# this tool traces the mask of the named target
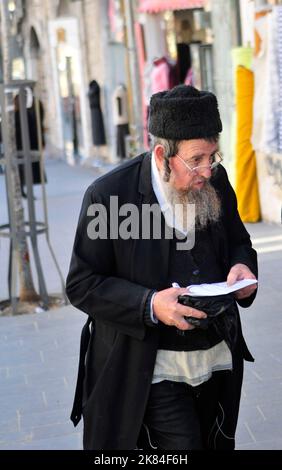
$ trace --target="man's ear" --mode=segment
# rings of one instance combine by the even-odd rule
[[[155,146],[154,151],[154,152],[156,163],[158,170],[161,170],[163,166],[164,158],[163,159],[164,153],[164,149],[162,145],[159,144]]]

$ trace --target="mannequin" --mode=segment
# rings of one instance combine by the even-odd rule
[[[106,145],[106,141],[104,127],[103,118],[101,109],[100,104],[100,87],[96,80],[92,80],[89,85],[89,90],[88,95],[91,114],[92,134],[93,144],[96,146]]]
[[[119,84],[116,88],[113,94],[113,120],[116,127],[116,153],[119,158],[124,158],[127,156],[126,153],[125,139],[126,135],[129,135],[129,124],[127,102],[127,92],[126,88],[124,84]]]

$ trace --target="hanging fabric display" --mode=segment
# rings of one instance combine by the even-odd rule
[[[269,25],[272,13],[271,8],[267,7],[255,12],[255,21],[254,25],[255,39],[255,43],[253,63],[255,90],[253,108],[253,115],[252,144],[255,150],[258,151],[262,149],[263,145],[263,130],[264,120],[267,116],[266,111],[266,93],[267,85],[265,76],[267,68]]]
[[[266,92],[266,99],[265,116],[263,128],[263,137],[262,144],[263,150],[267,153],[282,153],[282,92],[281,88],[282,84],[282,6],[274,6],[273,8],[272,15],[269,15],[268,40],[268,56],[265,74]]]
[[[252,60],[253,56],[253,49],[250,47],[241,46],[232,49],[231,53],[232,61],[232,65],[233,91],[235,96],[236,76],[236,71],[238,66],[243,66],[247,68],[247,69],[251,69]],[[234,167],[235,157],[236,135],[237,117],[236,110],[236,106],[234,106],[232,114],[231,123],[231,147],[230,152],[232,164],[230,177],[234,182],[234,173],[235,169]]]
[[[162,91],[168,90],[170,87],[170,65],[167,58],[165,57],[161,57],[154,60],[153,65],[154,65],[152,70],[151,77],[151,88],[152,94]]]
[[[90,110],[92,131],[92,138],[94,146],[100,146],[106,144],[104,125],[102,111],[100,105],[100,86],[96,80],[92,80],[89,85],[89,89],[88,94]]]
[[[260,208],[255,154],[251,142],[254,87],[254,79],[253,72],[244,67],[239,66],[236,71],[235,95],[236,99],[237,120],[236,133],[235,160],[236,182],[235,187],[238,203],[238,209],[243,222],[257,222],[260,218]]]

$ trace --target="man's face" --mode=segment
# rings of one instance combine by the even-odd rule
[[[204,186],[204,182],[211,177],[211,170],[209,166],[212,161],[214,155],[218,149],[217,143],[211,143],[202,139],[196,139],[192,140],[182,141],[179,145],[178,156],[174,156],[169,159],[169,164],[171,171],[169,182],[174,189],[178,191],[197,190],[201,190]],[[203,167],[192,171],[191,172],[185,163],[191,168],[199,166]]]
[[[210,223],[214,223],[218,221],[221,213],[221,203],[216,191],[209,181],[212,172],[210,165],[215,161],[215,154],[218,150],[217,143],[211,143],[202,139],[194,139],[196,140],[182,141],[179,145],[177,154],[169,158],[169,164],[171,171],[168,182],[166,178],[164,159],[164,150],[162,145],[157,145],[154,150],[155,160],[162,178],[162,186],[168,201],[175,210],[181,206],[185,206],[187,210],[182,211],[181,220],[178,221],[179,225],[187,229],[191,221],[189,205],[194,205],[193,218],[195,215],[195,226],[200,229],[204,228]],[[175,214],[177,220],[179,216]]]

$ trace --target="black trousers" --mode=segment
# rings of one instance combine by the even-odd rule
[[[243,361],[234,371],[216,371],[208,381],[196,387],[179,382],[165,381],[152,385],[148,401],[141,434],[138,443],[138,447],[147,450],[151,448],[166,450],[198,450],[202,449],[233,450],[235,446],[235,434],[238,416],[243,372]]]

